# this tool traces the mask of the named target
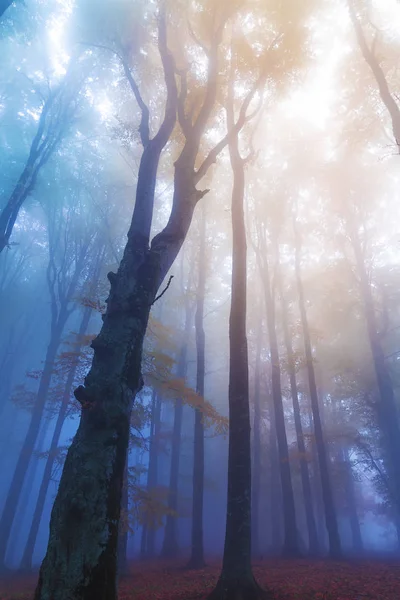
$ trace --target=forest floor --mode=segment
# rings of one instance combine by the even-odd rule
[[[254,563],[254,573],[259,583],[273,592],[276,600],[400,600],[400,561],[358,561],[338,562],[319,560],[288,560],[270,559]],[[195,571],[184,570],[176,562],[142,563],[135,562],[131,566],[131,573],[121,580],[119,600],[203,600],[214,587],[220,571],[220,564],[215,562],[203,570]],[[21,576],[16,574],[0,580],[0,600],[31,600],[38,575]]]

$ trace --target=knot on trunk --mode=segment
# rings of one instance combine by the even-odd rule
[[[94,405],[94,401],[92,400],[87,392],[85,387],[81,385],[74,391],[74,395],[76,399],[81,405],[82,408],[90,408]]]

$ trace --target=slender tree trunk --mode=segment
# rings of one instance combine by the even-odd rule
[[[62,328],[54,331],[46,353],[45,365],[42,374],[36,399],[29,426],[17,463],[10,486],[0,522],[0,568],[5,566],[5,556],[10,537],[11,529],[16,515],[15,508],[19,502],[24,482],[39,433],[48,393],[53,372],[54,363],[61,340]]]
[[[325,521],[329,539],[329,553],[332,558],[340,558],[342,554],[337,518],[329,472],[329,461],[325,444],[319,408],[317,391],[313,361],[312,350],[302,281],[301,276],[301,269],[300,256],[301,244],[298,232],[295,229],[295,234],[296,240],[295,245],[296,277],[300,313],[303,332],[311,404],[313,419],[315,440],[318,457],[319,469],[320,474],[325,515]]]
[[[155,415],[156,410],[157,394],[155,389],[152,390],[151,405],[150,430],[149,441],[149,460],[147,474],[147,490],[149,491],[151,487],[151,479],[153,467],[153,463],[152,448],[154,441]],[[143,523],[141,531],[141,541],[140,550],[141,558],[144,559],[147,553],[148,537],[148,523]]]
[[[154,404],[152,410],[152,426],[150,442],[148,480],[148,490],[154,489],[158,483],[158,465],[159,439],[161,427],[161,399],[154,390],[153,395]],[[144,549],[144,557],[151,558],[155,556],[156,521],[144,525],[142,533],[144,539],[143,543]]]
[[[260,320],[257,334],[255,367],[254,380],[254,426],[253,449],[253,465],[252,488],[252,556],[257,558],[260,554],[260,541],[259,537],[260,529],[260,525],[259,521],[260,511],[261,477],[261,413],[260,390],[260,370],[262,342],[262,320]]]
[[[249,399],[248,354],[246,327],[246,310],[247,248],[245,222],[243,205],[244,201],[245,181],[244,161],[240,155],[238,135],[232,136],[229,144],[230,158],[233,174],[232,209],[232,272],[231,305],[229,325],[230,362],[229,367],[229,433],[227,510],[225,539],[222,571],[216,586],[208,600],[254,600],[265,597],[266,593],[261,590],[254,577],[251,564],[251,433]],[[230,130],[234,119],[233,114],[234,108],[232,86],[227,111],[228,125]]]
[[[282,534],[282,488],[280,484],[279,455],[278,456],[277,440],[273,416],[271,413],[271,423],[269,445],[270,459],[271,486],[270,491],[271,509],[270,513],[271,533],[271,549],[273,554],[281,552],[282,548],[283,535]]]
[[[183,414],[183,403],[181,399],[176,399],[175,405],[174,416],[171,459],[168,501],[168,509],[174,513],[166,516],[166,523],[163,543],[161,555],[166,558],[172,558],[178,556],[179,548],[177,534],[177,519],[178,497],[179,477],[181,446],[181,437]],[[186,377],[187,364],[188,341],[192,322],[192,313],[189,301],[186,302],[186,311],[183,342],[178,361],[177,376],[180,380]]]
[[[192,569],[199,569],[205,566],[203,536],[204,475],[204,436],[203,415],[200,409],[195,409],[194,437],[193,474],[192,528],[191,543],[191,554],[188,567]],[[206,273],[206,212],[203,204],[201,219],[200,236],[198,285],[196,299],[196,312],[195,319],[197,359],[196,392],[204,399],[205,365],[205,349],[204,312]]]
[[[129,504],[129,454],[127,453],[125,464],[121,503],[121,507],[125,514],[126,518],[123,529],[120,524],[120,529],[118,543],[118,573],[123,576],[128,573],[127,548],[128,542],[128,532],[129,534],[128,526],[129,516],[128,518]]]
[[[22,515],[25,511],[26,507],[29,503],[32,491],[32,488],[36,479],[38,468],[41,460],[36,455],[36,453],[40,453],[43,449],[43,445],[50,425],[50,420],[46,419],[42,423],[37,441],[35,445],[35,450],[32,456],[24,483],[19,503],[16,508],[17,519],[15,517],[6,554],[6,561],[11,560],[13,555],[17,554],[16,549],[21,542],[20,538],[23,522],[23,517]]]
[[[378,407],[378,417],[383,435],[385,447],[389,458],[387,466],[390,473],[391,487],[390,493],[400,519],[400,431],[397,407],[392,381],[379,334],[373,298],[369,282],[359,236],[356,230],[356,225],[350,222],[349,226],[360,282],[361,291],[365,312],[368,335],[371,349],[380,401]]]
[[[65,384],[63,396],[51,442],[49,455],[47,458],[37,501],[32,521],[20,566],[21,570],[30,570],[32,567],[32,559],[41,520],[56,456],[55,455],[58,445],[61,433],[67,414],[70,403],[71,393],[74,382],[82,348],[82,344],[78,342],[74,348],[75,358],[67,377]],[[86,334],[92,312],[92,308],[89,307],[84,310],[82,319],[78,334],[78,341]]]
[[[360,524],[358,515],[357,506],[353,473],[347,449],[342,452],[342,460],[344,461],[345,469],[345,489],[350,525],[352,536],[352,549],[355,554],[359,556],[364,550]]]
[[[288,363],[290,384],[293,407],[295,426],[297,443],[299,455],[300,469],[307,526],[309,542],[309,552],[312,556],[316,556],[319,552],[319,544],[312,499],[311,486],[308,467],[308,463],[306,457],[306,450],[303,433],[298,395],[296,376],[296,370],[291,338],[288,323],[288,310],[283,291],[280,274],[278,274],[282,309],[282,322]]]
[[[300,555],[297,532],[296,514],[288,447],[282,398],[280,361],[276,329],[275,296],[271,290],[271,280],[269,271],[268,256],[266,256],[263,265],[258,252],[259,263],[262,275],[265,297],[267,322],[269,338],[272,370],[271,378],[272,382],[272,395],[274,407],[275,425],[279,457],[279,467],[281,480],[284,527],[283,556],[294,557]],[[266,244],[262,251],[267,253]],[[277,249],[277,261],[278,257],[278,247]]]

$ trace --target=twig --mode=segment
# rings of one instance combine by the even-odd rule
[[[152,307],[164,294],[165,294],[169,287],[174,276],[172,275],[171,275],[167,284],[164,290],[163,290],[161,294],[159,294],[151,304]]]

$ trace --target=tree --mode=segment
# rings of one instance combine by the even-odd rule
[[[302,326],[310,396],[316,446],[320,474],[325,515],[325,521],[329,539],[329,553],[332,558],[340,558],[342,554],[341,544],[330,478],[328,457],[323,433],[315,375],[310,334],[306,310],[305,300],[301,275],[301,240],[298,228],[294,224],[295,236],[295,272],[300,314]]]
[[[226,6],[214,6],[205,10],[211,29],[206,86],[202,102],[195,119],[186,112],[186,72],[182,72],[179,98],[176,89],[174,60],[167,47],[166,16],[162,9],[159,18],[159,48],[164,70],[168,94],[164,121],[154,138],[149,138],[148,115],[143,102],[140,131],[144,148],[139,167],[135,207],[124,253],[117,273],[109,273],[110,291],[100,333],[92,344],[94,352],[93,362],[84,384],[75,390],[75,396],[82,406],[82,413],[77,433],[68,451],[51,517],[49,543],[40,573],[34,600],[43,600],[50,596],[57,600],[73,596],[80,600],[94,598],[112,600],[117,597],[117,546],[123,476],[129,435],[129,420],[133,399],[142,385],[141,368],[142,348],[150,311],[160,286],[174,261],[186,237],[196,205],[206,192],[195,188],[231,138],[229,131],[214,148],[210,150],[196,171],[196,164],[202,139],[216,102],[219,49],[224,29],[230,12]],[[167,225],[150,241],[155,187],[159,158],[174,128],[177,105],[180,123],[184,137],[183,147],[175,163],[173,204]],[[246,116],[246,105],[235,125],[235,132],[243,126]]]
[[[188,564],[188,568],[197,569],[205,567],[203,536],[203,508],[204,486],[204,427],[202,411],[198,407],[195,411],[194,438],[193,472],[192,530],[191,535],[191,554]],[[204,398],[205,362],[204,305],[205,301],[206,273],[206,212],[203,204],[200,227],[200,238],[198,268],[198,281],[196,293],[196,304],[195,323],[197,360],[196,361],[196,392]]]
[[[34,189],[40,172],[58,148],[62,139],[66,134],[76,113],[79,102],[80,88],[83,83],[78,80],[74,81],[73,71],[71,67],[70,71],[63,81],[50,91],[48,97],[44,100],[36,133],[32,141],[28,158],[15,186],[0,213],[0,253],[9,246],[9,241],[20,210],[27,199]]]
[[[163,544],[161,553],[163,557],[170,558],[176,557],[178,553],[177,524],[176,516],[178,504],[178,491],[181,445],[181,438],[183,414],[183,402],[182,398],[177,397],[175,402],[172,441],[169,485],[168,502],[168,507],[170,512],[167,516],[166,521]],[[193,311],[193,307],[189,297],[189,291],[185,292],[185,320],[182,338],[182,342],[177,363],[177,378],[181,380],[185,379],[187,368],[187,358],[190,332],[192,327]]]
[[[50,298],[51,314],[50,339],[47,348],[44,367],[40,375],[39,384],[31,419],[29,425],[8,492],[6,501],[0,521],[0,568],[5,568],[5,556],[13,522],[16,516],[15,508],[20,498],[25,478],[40,430],[49,390],[54,371],[54,365],[61,342],[64,329],[69,318],[76,307],[75,294],[79,289],[87,264],[96,248],[94,241],[95,235],[88,228],[81,237],[79,230],[74,230],[73,226],[78,214],[80,219],[81,215],[77,207],[51,206],[48,228],[49,240],[49,260],[46,274]]]
[[[354,0],[348,0],[348,5],[350,16],[354,29],[359,47],[363,57],[371,70],[379,90],[380,97],[387,110],[391,120],[392,130],[396,145],[400,148],[400,110],[395,95],[391,90],[388,80],[380,63],[379,57],[377,53],[377,44],[379,37],[378,32],[374,30],[374,37],[372,43],[368,44],[362,25],[356,11]]]
[[[252,573],[251,560],[251,457],[248,358],[246,325],[247,261],[247,248],[244,212],[245,178],[245,165],[252,153],[246,159],[241,156],[239,148],[239,132],[234,132],[229,141],[229,153],[233,176],[232,201],[232,272],[231,305],[229,324],[229,436],[227,514],[225,539],[222,570],[215,589],[210,596],[210,600],[253,599],[266,597],[266,593],[259,587]],[[235,99],[234,95],[235,67],[233,63],[229,82],[226,107],[228,127],[232,131],[235,126]],[[245,102],[249,105],[256,93],[262,91],[266,77],[265,66],[259,77],[246,96]]]
[[[82,350],[83,340],[86,334],[93,311],[93,307],[89,305],[84,308],[81,323],[78,332],[77,339],[72,351],[73,355],[71,364],[69,366],[59,412],[54,430],[38,496],[33,516],[31,525],[21,561],[21,570],[30,571],[32,567],[32,559],[45,502],[50,482],[62,428],[66,418],[70,404],[71,392],[74,384]],[[95,297],[96,293],[96,288],[98,284],[99,274],[104,258],[104,250],[100,249],[92,276],[90,295]]]
[[[303,491],[309,541],[309,551],[311,555],[317,555],[319,551],[318,537],[314,513],[312,496],[308,465],[306,457],[306,451],[298,394],[298,390],[296,378],[296,371],[295,358],[293,350],[289,327],[288,316],[288,308],[285,296],[281,274],[281,268],[279,264],[277,273],[278,287],[281,300],[282,314],[282,324],[287,357],[291,393],[293,405],[293,410],[300,465],[301,479]]]
[[[279,460],[279,468],[281,481],[284,524],[284,532],[283,553],[287,556],[297,556],[299,552],[295,505],[288,446],[282,397],[281,376],[281,371],[276,319],[275,293],[270,272],[270,258],[267,252],[267,241],[265,237],[265,232],[260,232],[259,237],[262,244],[256,249],[257,259],[264,289],[266,312],[266,317],[269,339],[271,362],[271,379],[274,421]],[[278,255],[277,243],[275,243],[276,253]],[[277,255],[276,260],[280,261]]]

